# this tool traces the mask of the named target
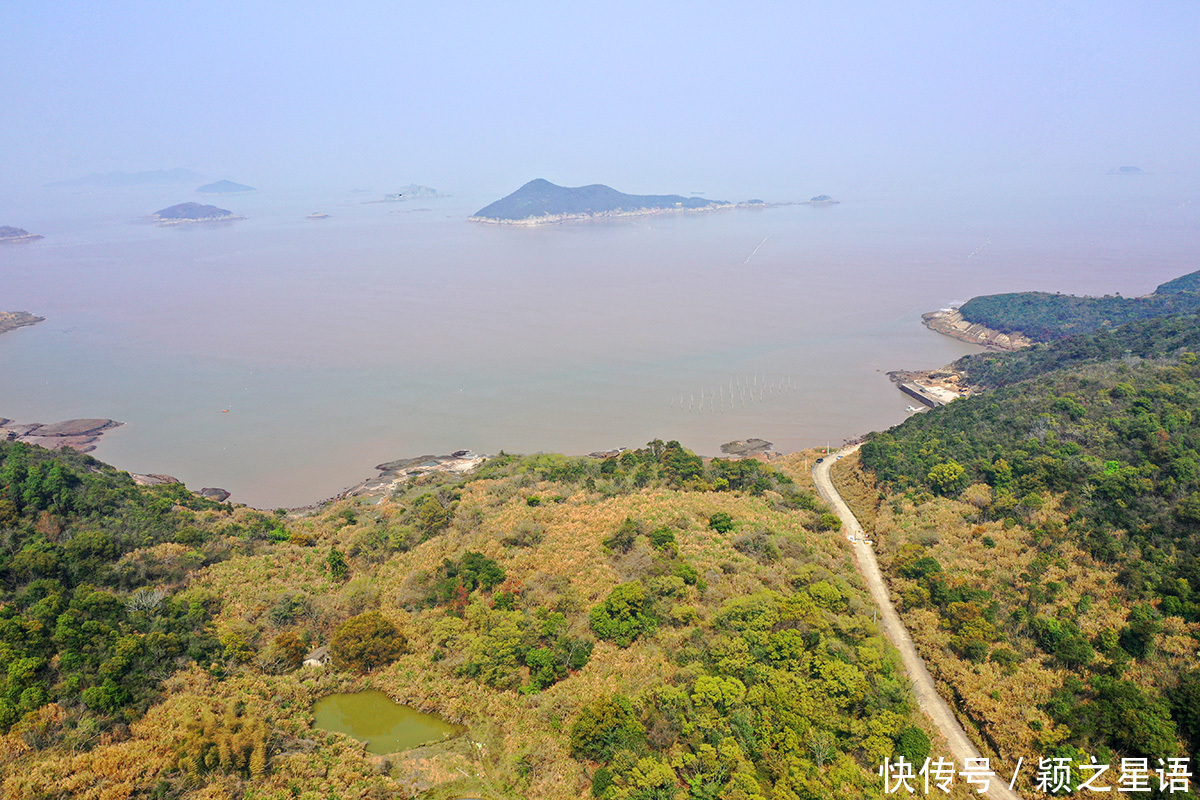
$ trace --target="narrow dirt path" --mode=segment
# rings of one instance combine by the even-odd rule
[[[865,544],[862,526],[834,487],[830,475],[830,468],[835,461],[858,450],[857,444],[827,456],[813,468],[813,477],[819,493],[844,523],[844,530],[854,538],[853,549],[856,566],[868,585],[872,596],[880,610],[880,621],[886,635],[900,652],[920,709],[933,722],[948,744],[957,769],[962,769],[965,759],[981,757],[946,703],[937,693],[933,681],[892,603],[871,545]],[[1008,777],[997,774],[991,778],[986,795],[1004,800],[1020,800],[1020,796],[1008,787]],[[903,790],[897,796],[908,796]]]

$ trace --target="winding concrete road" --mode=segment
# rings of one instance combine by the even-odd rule
[[[901,654],[905,668],[912,682],[913,691],[922,712],[932,721],[947,743],[957,769],[961,769],[966,759],[981,757],[945,702],[937,693],[933,681],[892,603],[871,545],[866,544],[863,528],[835,488],[830,477],[830,468],[835,461],[856,451],[856,445],[824,457],[822,462],[814,465],[812,474],[819,493],[841,519],[845,530],[854,540],[852,547],[857,568],[868,584],[872,596],[879,608],[883,630]],[[998,774],[991,777],[986,795],[1002,800],[1021,800],[1019,795],[1007,786],[1012,776]],[[896,796],[908,796],[902,789]],[[964,779],[956,776],[956,784]],[[916,789],[919,779],[912,782]]]

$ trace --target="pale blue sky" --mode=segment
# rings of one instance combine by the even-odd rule
[[[1127,163],[1158,171],[1196,173],[1200,152],[1200,6],[1193,2],[780,2],[432,3],[64,2],[6,2],[0,17],[0,72],[6,85],[0,123],[0,182],[12,188],[105,171],[185,167],[258,185],[343,188],[414,181],[444,188],[502,194],[539,175],[569,185],[603,181],[628,192],[706,192],[735,199],[783,193],[819,180],[896,180],[913,175],[1100,172]]]

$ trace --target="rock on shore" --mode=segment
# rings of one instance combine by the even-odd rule
[[[739,456],[744,457],[769,452],[774,444],[761,438],[751,438],[747,440],[737,440],[723,444],[720,447],[721,452],[727,455]]]
[[[445,472],[457,474],[464,474],[473,470],[488,458],[484,455],[479,455],[467,450],[459,450],[447,455],[437,456],[427,455],[388,462],[375,466],[381,472],[377,477],[369,479],[337,495],[333,500],[339,500],[351,497],[389,497],[402,485],[415,477],[433,472]]]
[[[52,424],[30,423],[20,424],[0,417],[0,439],[19,441],[52,449],[70,448],[85,453],[95,449],[95,443],[105,431],[124,424],[115,420],[93,418],[69,420]]]
[[[975,323],[971,323],[964,319],[958,309],[945,309],[921,315],[923,322],[930,329],[961,341],[986,347],[991,349],[1009,351],[1018,350],[1032,345],[1034,341],[1019,333],[1006,334]]]

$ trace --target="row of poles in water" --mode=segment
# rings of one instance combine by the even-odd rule
[[[722,413],[743,408],[749,403],[761,402],[778,394],[791,393],[798,389],[797,379],[791,376],[760,376],[756,373],[753,378],[731,379],[727,384],[723,383],[714,388],[701,388],[699,392],[684,393],[680,392],[677,403],[673,398],[671,405],[692,412]]]

